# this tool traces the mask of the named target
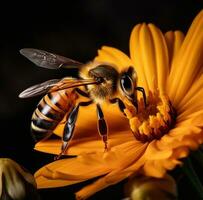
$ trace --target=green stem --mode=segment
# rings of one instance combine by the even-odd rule
[[[190,159],[188,158],[187,158],[184,163],[183,168],[182,166],[183,171],[190,181],[194,188],[198,193],[198,195],[199,195],[202,200],[203,198],[203,188],[201,183],[198,177],[198,176],[195,171],[192,165],[192,163]]]

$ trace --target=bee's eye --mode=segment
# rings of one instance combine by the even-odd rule
[[[121,76],[120,82],[121,88],[126,95],[131,96],[134,92],[134,85],[132,80],[130,76],[125,74]]]

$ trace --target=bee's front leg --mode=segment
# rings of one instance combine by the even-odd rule
[[[125,112],[123,111],[127,108],[126,107],[121,99],[117,98],[113,98],[115,99],[110,99],[110,103],[115,104],[113,103],[118,103],[118,106],[121,112],[126,116]]]
[[[98,131],[100,135],[101,136],[105,146],[105,151],[108,150],[108,146],[107,142],[108,138],[108,131],[106,121],[105,121],[103,113],[101,108],[99,104],[97,104],[97,108],[98,122]]]
[[[67,121],[64,128],[62,142],[61,150],[60,154],[55,157],[55,160],[59,159],[62,155],[64,155],[67,150],[69,142],[73,136],[75,125],[77,118],[80,105],[81,106],[87,106],[94,102],[92,100],[90,101],[77,103],[79,104],[75,107],[73,109],[70,113],[68,117]]]
[[[141,92],[142,92],[144,104],[146,109],[147,106],[146,97],[146,95],[145,91],[143,87],[136,87],[135,89]]]

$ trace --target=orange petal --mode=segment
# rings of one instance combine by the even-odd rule
[[[158,162],[156,163],[159,163],[162,167],[163,165],[163,169],[164,167],[166,170],[170,170],[174,169],[174,167],[178,164],[180,164],[180,161],[177,161],[177,158],[181,158],[177,156],[176,158],[175,156],[175,159],[172,158],[173,154],[171,157],[167,159],[161,160]]]
[[[157,88],[156,65],[155,51],[154,42],[153,38],[152,33],[149,26],[145,24],[142,24],[140,31],[139,38],[139,47],[140,51],[135,53],[139,54],[138,53],[140,54],[141,62],[142,67],[143,67],[146,79],[149,89],[153,91]]]
[[[129,150],[124,153],[126,155],[119,158],[123,159],[123,162],[125,168],[121,167],[121,165],[117,165],[117,167],[111,172],[105,176],[99,179],[92,184],[89,185],[85,187],[78,192],[76,194],[76,198],[79,199],[86,199],[95,193],[109,186],[117,183],[121,181],[137,171],[143,164],[143,158],[141,161],[137,159],[139,159],[144,151],[147,145],[148,144],[143,144],[139,143],[139,148],[134,144],[133,146],[129,145],[128,149]],[[126,162],[130,162],[129,161],[130,158],[135,161],[128,167],[127,168]],[[125,151],[125,146],[124,148],[120,148],[120,150],[124,149]],[[134,148],[130,148],[130,146],[132,147]]]
[[[187,146],[189,149],[193,147],[193,140],[197,146],[199,144],[203,138],[202,134],[201,129],[195,126],[179,126],[181,127],[177,127],[171,130],[170,131],[167,135],[163,136],[162,139],[156,142],[157,147],[162,151],[162,150],[167,149],[165,150],[170,149],[172,152],[175,148],[183,146]]]
[[[189,114],[190,115],[179,115],[176,120],[177,121],[176,123],[176,127],[186,126],[190,126],[193,125],[191,126],[203,127],[203,109],[201,109],[197,111]]]
[[[189,101],[184,105],[180,111],[179,117],[181,118],[182,117],[186,117],[191,114],[198,111],[203,109],[203,101],[202,103],[203,95],[203,89],[202,89],[195,95],[194,96],[194,97],[189,100],[191,101]]]
[[[148,159],[147,161],[147,158],[143,167],[143,172],[145,175],[155,177],[160,178],[164,176],[167,170],[172,170],[176,165],[180,165],[182,163],[178,160],[180,159],[187,156],[189,152],[189,148],[187,146],[183,146],[185,145],[185,142],[182,146],[176,147],[169,147],[172,153],[166,157],[165,158],[163,157],[158,160]],[[162,143],[164,142],[157,141],[157,146],[158,148],[160,145],[158,143]],[[165,148],[167,149],[168,146],[166,146],[171,144],[169,143],[170,144],[165,144],[164,147]],[[163,151],[163,149],[159,149],[159,151]]]
[[[203,95],[203,89],[202,89],[191,98],[190,101],[189,100],[185,106],[181,109],[179,114],[179,118],[183,118],[183,119],[196,112],[203,109],[203,101],[202,103]]]
[[[92,178],[98,176],[102,175],[108,172],[110,169],[103,161],[101,158],[102,154],[100,154],[96,156],[94,155],[89,155],[88,157],[82,156],[81,156],[74,158],[59,160],[51,163],[45,166],[40,169],[35,173],[35,177],[37,184],[38,188],[47,187],[58,187],[62,186],[61,184],[63,183],[67,185],[73,184],[77,182],[81,182]],[[42,177],[44,177],[50,181],[51,183],[53,179],[54,184],[46,185],[43,181]],[[55,179],[62,180],[62,183],[58,182],[54,182]]]
[[[144,155],[145,156],[147,160],[158,160],[170,157],[170,156],[172,153],[171,149],[162,149],[160,152],[160,149],[158,147],[156,142],[158,141],[155,140],[151,142],[150,143],[148,146]]]
[[[168,134],[164,136],[159,140],[151,142],[147,149],[147,150],[143,156],[144,158],[145,156],[145,163],[143,169],[144,174],[150,176],[157,177],[161,177],[165,174],[167,169],[172,169],[177,165],[182,163],[178,160],[180,159],[187,156],[189,152],[189,150],[196,150],[199,146],[199,145],[203,143],[203,138],[202,129],[194,126],[185,126],[181,125],[180,127],[172,129]],[[153,155],[158,153],[162,156],[157,155],[155,156]],[[162,154],[163,151],[163,156]]]
[[[67,153],[69,155],[78,155],[86,153],[103,152],[104,150],[104,145],[101,139],[100,138],[96,139],[94,138],[96,137],[85,137],[87,138],[83,138],[73,139],[70,143]],[[116,146],[126,142],[134,140],[134,138],[133,134],[129,131],[119,131],[110,134],[108,140],[108,148],[110,149]],[[58,155],[60,153],[62,141],[60,140],[45,140],[47,141],[42,141],[37,143],[35,146],[35,150],[37,150],[43,152],[54,154]]]
[[[142,25],[143,24],[137,24],[133,29],[131,33],[130,40],[130,56],[134,64],[135,68],[137,72],[138,78],[138,85],[145,88],[146,95],[147,93],[148,95],[149,89],[145,73],[144,74],[144,70],[141,56],[139,52],[140,52],[140,44],[139,38],[140,32]]]
[[[166,85],[166,81],[169,73],[169,62],[168,51],[165,39],[162,33],[155,25],[151,24],[148,25],[151,32],[154,44],[155,57],[156,63],[156,67],[158,82],[158,87],[161,93],[164,92],[165,92]]]
[[[189,108],[193,108],[191,107],[197,103],[195,102],[202,102],[202,97],[203,89],[202,91],[203,85],[203,74],[201,74],[201,76],[193,83],[191,87],[188,91],[187,93],[180,101],[177,105],[176,108],[177,110],[180,114],[185,111]]]
[[[164,166],[166,165],[164,161],[167,161],[171,156],[173,152],[171,148],[164,148],[160,149],[159,145],[157,145],[157,141],[155,140],[151,142],[150,142],[143,156],[145,158],[145,162],[142,169],[144,174],[148,176],[157,177],[163,177],[165,173],[167,168]],[[169,166],[169,162],[167,166],[168,168]],[[162,161],[162,165],[161,163]]]
[[[88,179],[106,174],[105,180],[100,179],[96,182],[94,186],[88,186],[87,192],[85,192],[84,196],[87,195],[89,196],[97,191],[102,189],[107,186],[118,182],[135,171],[130,170],[126,171],[126,168],[131,167],[132,164],[135,170],[135,164],[140,164],[136,167],[139,168],[142,163],[136,161],[139,160],[146,148],[147,144],[143,144],[135,140],[127,142],[117,146],[110,151],[104,154],[102,153],[86,154],[73,158],[65,159],[53,162],[45,166],[38,170],[35,174],[36,181],[39,188],[52,187],[56,187],[73,184],[79,182],[84,181]],[[60,179],[62,181],[56,181]],[[86,189],[83,190],[86,191]]]
[[[164,176],[166,172],[166,170],[162,165],[158,164],[158,161],[156,161],[150,160],[146,162],[143,168],[143,171],[146,176],[157,177],[155,178],[160,178]]]
[[[169,96],[173,103],[176,108],[177,105],[187,92],[190,87],[194,81],[200,70],[200,69],[203,65],[202,57],[203,55],[203,28],[202,30],[203,24],[203,11],[201,11],[194,20],[188,32],[177,56],[176,56],[172,66],[168,81],[168,88]]]
[[[43,176],[38,176],[36,179],[37,183],[37,187],[42,189],[43,188],[50,188],[61,187],[70,185],[75,184],[80,182],[79,180],[77,181],[56,179],[50,179]]]
[[[102,178],[100,178],[92,184],[89,185],[83,188],[79,191],[76,194],[76,199],[80,200],[83,199],[83,200],[87,199],[94,194],[99,191],[109,186],[117,183],[121,181],[131,175],[129,173],[125,173],[121,171],[117,173],[113,176],[114,180],[111,180],[109,177],[107,181],[107,176],[105,176]]]
[[[175,57],[177,54],[181,46],[184,39],[184,34],[180,31],[169,31],[165,33],[165,38],[168,49],[169,55],[169,68],[172,64],[172,62]]]
[[[187,146],[180,146],[182,147],[178,147],[173,150],[173,153],[172,158],[176,158],[174,159],[180,158],[178,159],[186,157],[189,153],[189,150]]]
[[[166,78],[169,72],[168,51],[165,40],[160,30],[152,24],[146,25],[147,24],[142,24],[135,27],[132,32],[130,42],[130,47],[131,57],[135,64],[136,68],[138,71],[138,80],[144,78],[142,83],[146,83],[145,90],[149,89],[153,91],[158,87],[162,93],[164,91]],[[144,73],[144,77],[142,74],[140,73]]]

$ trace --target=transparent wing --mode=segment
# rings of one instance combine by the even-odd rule
[[[51,79],[53,80],[49,80],[45,82],[38,84],[35,85],[28,88],[19,94],[20,99],[21,98],[25,98],[37,96],[48,92],[51,88],[59,82],[60,82],[60,79]]]
[[[32,86],[28,88],[19,94],[19,97],[22,98],[27,98],[36,96],[60,90],[82,86],[86,85],[95,84],[99,84],[99,82],[92,79],[85,79],[87,80],[79,79],[65,78],[63,79],[55,79],[49,80],[45,82]]]
[[[65,68],[77,68],[83,64],[79,62],[62,56],[48,52],[47,51],[30,48],[25,48],[20,50],[20,53],[28,59],[35,64],[40,67],[51,69],[57,69],[62,67]]]

